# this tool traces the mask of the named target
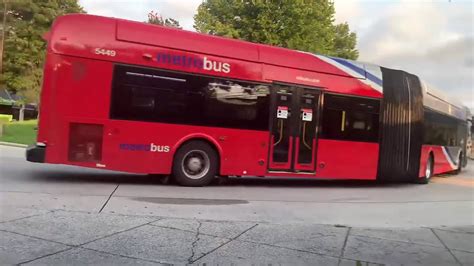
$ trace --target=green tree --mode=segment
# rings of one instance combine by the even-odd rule
[[[334,46],[333,50],[331,54],[332,55],[344,58],[353,59],[357,59],[359,54],[358,50],[356,48],[357,38],[355,32],[350,32],[349,25],[346,23],[343,23],[335,25],[334,30],[335,28]]]
[[[335,25],[334,20],[335,11],[333,1],[327,0],[315,0],[295,1],[291,0],[271,1],[256,1],[245,0],[241,1],[227,0],[206,0],[198,7],[198,11],[194,18],[195,22],[194,27],[198,32],[240,39],[253,42],[262,43],[310,52],[337,56],[352,59],[356,59],[358,55],[356,48],[356,34],[350,31],[347,23]]]
[[[49,30],[54,19],[61,15],[69,13],[80,13],[85,11],[79,5],[76,0],[15,0],[7,2],[7,21],[3,60],[3,71],[0,82],[6,85],[8,89],[23,96],[27,102],[38,102],[41,85],[42,75],[42,69],[46,47],[46,43],[42,38],[43,34]]]
[[[148,18],[147,23],[149,23],[164,26],[171,27],[175,28],[182,29],[178,21],[172,18],[164,18],[156,12],[152,11],[148,13]]]

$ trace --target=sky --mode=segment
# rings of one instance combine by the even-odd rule
[[[399,0],[334,0],[336,13],[335,18],[337,23],[347,22],[352,30],[357,33],[358,40],[359,60],[376,64],[391,68],[401,69],[417,75],[431,85],[458,99],[474,111],[474,1],[470,0]],[[193,17],[202,0],[78,0],[89,14],[93,14],[128,19],[138,21],[145,21],[150,10],[156,11],[164,17],[171,17],[178,20],[185,30],[193,30]]]

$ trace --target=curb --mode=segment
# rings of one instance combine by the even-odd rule
[[[28,147],[28,145],[15,143],[5,142],[0,142],[0,145],[13,147],[24,148]]]

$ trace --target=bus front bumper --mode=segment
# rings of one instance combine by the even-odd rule
[[[47,147],[43,146],[31,145],[33,146],[29,146],[26,151],[26,160],[32,162],[40,163],[44,163],[45,161],[45,154],[46,148]]]

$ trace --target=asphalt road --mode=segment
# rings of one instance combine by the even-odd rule
[[[159,181],[148,176],[127,174],[59,165],[37,164],[26,162],[24,158],[24,150],[19,148],[0,146],[0,202],[6,208],[59,209],[111,213],[168,216],[173,217],[239,221],[254,221],[280,223],[292,223],[296,222],[353,226],[388,227],[448,226],[461,226],[474,224],[474,165],[473,161],[462,174],[455,176],[434,177],[429,185],[401,184],[378,184],[371,182],[300,180],[278,179],[231,179],[225,184],[199,188],[182,187],[174,185],[162,185]]]
[[[0,264],[78,265],[85,264],[213,264],[346,265],[398,264],[411,265],[473,265],[474,259],[474,161],[461,175],[434,177],[430,185],[398,184],[378,184],[370,182],[273,179],[231,179],[223,184],[200,188],[191,188],[163,184],[151,177],[67,166],[27,163],[24,158],[24,149],[4,146],[0,146]]]

